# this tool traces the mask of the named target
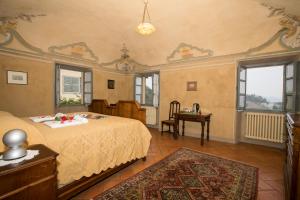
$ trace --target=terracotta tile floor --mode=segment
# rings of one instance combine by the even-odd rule
[[[155,129],[150,129],[152,136],[151,144],[146,161],[140,160],[119,172],[102,182],[81,193],[72,199],[80,200],[90,199],[104,191],[126,179],[147,167],[160,160],[172,152],[181,147],[185,147],[220,156],[226,158],[244,162],[259,168],[258,200],[280,200],[284,199],[283,174],[283,156],[284,154],[282,150],[271,148],[255,145],[241,143],[239,144],[231,144],[213,141],[205,142],[204,146],[200,146],[200,140],[195,138],[184,136],[175,141],[169,133],[165,132],[163,136]]]

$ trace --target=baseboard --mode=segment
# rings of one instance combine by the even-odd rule
[[[215,141],[230,143],[235,144],[238,142],[235,139],[227,138],[215,136],[214,135],[210,133],[210,140]],[[185,136],[188,136],[197,138],[201,138],[200,134],[198,133],[185,132]],[[205,137],[206,139],[206,135],[205,133]]]
[[[158,125],[154,125],[146,124],[147,127],[150,128],[158,129],[160,132]]]
[[[285,148],[285,144],[283,143],[278,143],[266,141],[261,140],[257,140],[253,139],[243,138],[244,139],[240,139],[239,142],[251,144],[260,145],[274,148],[283,149]]]

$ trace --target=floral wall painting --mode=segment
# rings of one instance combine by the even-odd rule
[[[197,81],[188,81],[187,84],[187,91],[197,91]]]
[[[186,47],[182,47],[180,50],[180,52],[182,59],[187,59],[193,57],[193,53],[191,49],[192,48]]]
[[[7,83],[9,84],[13,84],[26,85],[28,84],[27,80],[28,74],[27,76],[27,72],[13,71],[7,71]]]
[[[174,51],[167,57],[167,61],[170,62],[182,61],[187,60],[194,59],[205,58],[213,56],[213,51],[209,49],[198,48],[198,47],[188,44],[184,43],[180,43]]]

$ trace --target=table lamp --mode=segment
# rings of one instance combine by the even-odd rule
[[[5,144],[8,149],[3,153],[3,160],[10,160],[17,159],[23,157],[27,155],[27,151],[26,150],[23,146],[27,138],[27,136],[26,132],[20,129],[14,129],[5,133],[2,139],[3,143]]]

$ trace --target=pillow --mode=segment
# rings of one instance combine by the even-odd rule
[[[24,130],[27,134],[27,141],[28,145],[36,144],[40,144],[44,143],[45,145],[45,140],[41,133],[35,127],[23,120],[19,118],[14,116],[11,114],[7,112],[0,111],[0,152],[2,152],[5,150],[5,146],[2,141],[3,135],[8,131],[14,129],[20,129]]]

